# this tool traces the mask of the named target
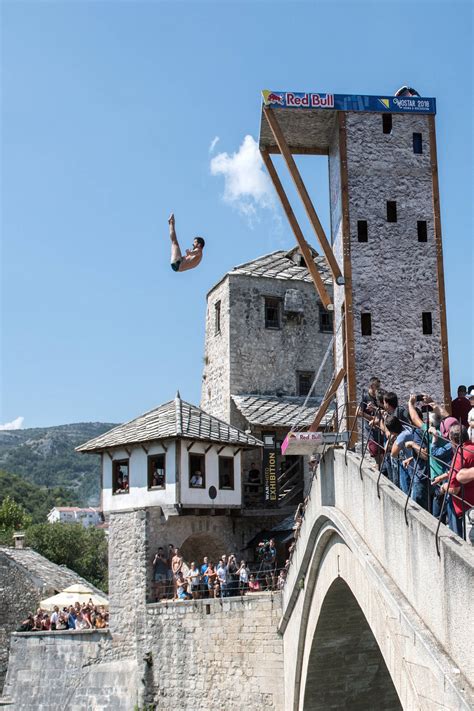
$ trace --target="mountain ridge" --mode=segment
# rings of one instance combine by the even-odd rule
[[[82,505],[97,505],[99,499],[100,457],[81,454],[74,451],[77,446],[115,427],[117,423],[89,422],[64,424],[47,427],[40,427],[0,431],[0,468],[35,484],[49,488],[62,487],[75,500],[79,500]]]

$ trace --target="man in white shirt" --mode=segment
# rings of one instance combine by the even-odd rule
[[[193,488],[202,488],[203,484],[203,479],[200,471],[198,470],[196,471],[195,471],[191,478],[190,482],[190,486]]]

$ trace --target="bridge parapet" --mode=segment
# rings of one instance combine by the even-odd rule
[[[386,479],[377,487],[377,473],[366,463],[360,470],[360,456],[333,449],[327,452],[316,473],[289,571],[283,598],[283,615],[280,627],[285,643],[285,687],[287,691],[286,709],[319,708],[304,701],[306,680],[311,676],[311,651],[326,593],[337,578],[345,581],[356,599],[376,640],[403,708],[433,708],[434,703],[441,708],[472,708],[473,700],[474,657],[468,652],[472,647],[472,616],[469,600],[474,564],[474,549],[443,526],[440,534],[438,556],[435,538],[437,521],[413,502],[408,506],[408,525],[404,515],[405,496]]]

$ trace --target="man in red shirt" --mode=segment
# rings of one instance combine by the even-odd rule
[[[467,389],[464,385],[460,385],[457,390],[458,396],[456,399],[452,400],[451,407],[451,412],[452,416],[461,421],[461,424],[467,427],[468,423],[467,417],[471,407],[470,401],[466,398]]]
[[[463,536],[463,514],[474,506],[474,443],[469,442],[466,428],[459,425],[453,425],[450,430],[449,437],[453,445],[460,445],[457,451],[453,464],[453,472],[448,491],[451,496],[448,502],[448,513],[449,527],[459,535]],[[446,491],[448,485],[448,481],[441,488]]]

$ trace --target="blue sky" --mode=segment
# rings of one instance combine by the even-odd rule
[[[275,205],[263,174],[255,164],[249,136],[258,137],[261,88],[387,94],[406,82],[438,100],[437,126],[452,384],[474,382],[472,327],[473,300],[472,137],[472,5],[468,2],[297,3],[293,2],[9,2],[1,4],[2,46],[2,375],[0,420],[3,424],[22,418],[25,427],[95,420],[123,422],[174,396],[178,386],[183,397],[198,404],[203,360],[205,296],[210,287],[234,265],[276,249],[294,246],[294,239]],[[205,258],[200,268],[181,276],[170,271],[167,216],[174,209],[179,239],[187,247],[195,233],[206,236]],[[302,162],[302,174],[315,186],[315,204],[327,225],[327,165],[324,159]],[[300,210],[303,231],[315,242]],[[253,171],[251,181],[242,176],[248,163]]]

